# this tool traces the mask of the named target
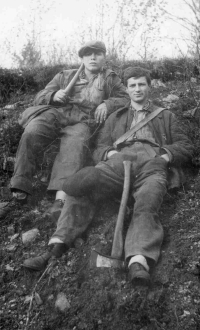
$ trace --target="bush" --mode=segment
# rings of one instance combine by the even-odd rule
[[[76,63],[70,66],[66,64],[51,66],[40,66],[29,69],[13,70],[4,69],[0,68],[0,103],[7,103],[13,93],[18,94],[25,93],[31,90],[32,91],[36,92],[43,89],[52,79],[56,74],[64,69],[78,68],[80,66]],[[192,59],[188,58],[180,58],[176,59],[166,58],[156,61],[148,61],[144,62],[139,60],[130,60],[125,62],[121,62],[116,58],[112,57],[108,57],[106,63],[106,67],[112,69],[121,77],[124,69],[130,66],[141,66],[150,70],[152,79],[160,79],[165,82],[171,80],[177,80],[190,79],[190,76],[199,75],[199,69]]]
[[[36,84],[34,81],[33,76],[29,72],[18,70],[11,70],[0,68],[0,105],[7,103],[13,94],[18,95],[19,95],[26,92],[32,88],[36,89]]]

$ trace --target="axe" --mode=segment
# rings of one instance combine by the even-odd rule
[[[124,180],[123,191],[120,206],[116,223],[115,228],[113,241],[112,246],[111,256],[106,256],[102,254],[95,250],[92,250],[91,255],[90,262],[90,266],[93,267],[106,267],[119,268],[123,268],[125,264],[123,260],[122,261],[123,247],[123,230],[124,220],[129,193],[130,185],[130,176],[131,162],[129,161],[123,161],[124,167]]]
[[[82,63],[72,79],[64,90],[64,91],[66,95],[69,94],[70,91],[72,87],[73,87],[77,80],[81,71],[83,70],[84,66],[84,64]]]

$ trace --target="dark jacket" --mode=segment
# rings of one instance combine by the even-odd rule
[[[173,188],[179,186],[183,178],[183,173],[181,169],[181,165],[186,162],[190,159],[193,153],[194,148],[188,138],[180,127],[180,123],[178,123],[176,118],[174,114],[168,110],[163,110],[158,116],[153,119],[148,124],[152,131],[156,142],[159,144],[160,148],[164,148],[170,152],[172,156],[172,160],[170,164],[169,179],[169,188]],[[131,124],[127,124],[129,112],[129,103],[124,107],[120,109],[114,113],[109,117],[105,123],[104,127],[100,130],[97,141],[97,145],[93,156],[96,164],[102,160],[104,160],[105,153],[113,147],[113,143],[128,130]],[[151,104],[150,110],[151,112],[158,108],[157,106]]]
[[[83,88],[81,83],[80,76],[70,94],[70,96],[74,96],[75,98],[73,102],[69,102],[63,107],[72,110],[73,104],[86,113],[93,112],[99,104],[103,102],[107,105],[108,115],[115,111],[126,104],[129,98],[124,85],[122,84],[121,80],[115,72],[109,69],[104,69],[93,79],[92,83],[87,85],[87,81],[85,88],[87,91],[89,85],[95,84],[96,94],[99,96],[95,97],[92,96],[90,97],[97,100],[87,102],[80,94],[79,89]],[[60,89],[65,89],[75,74],[77,70],[63,70],[62,72],[58,73],[46,87],[35,96],[34,105],[52,105],[56,106],[61,107],[60,104],[57,104],[52,101],[54,93]],[[95,91],[93,90],[93,96]]]
[[[59,112],[64,113],[66,118],[74,123],[84,122],[90,126],[96,127],[96,122],[94,118],[94,114],[97,106],[104,102],[106,105],[108,112],[108,116],[115,111],[126,104],[129,98],[125,87],[122,83],[121,80],[114,71],[108,69],[104,69],[96,75],[93,79],[89,81],[82,79],[83,71],[79,76],[75,84],[71,90],[69,96],[73,98],[73,100],[67,100],[65,105],[53,101],[53,97],[56,92],[61,89],[65,89],[74,76],[77,70],[65,70],[57,74],[42,91],[37,94],[34,100],[34,106],[26,109],[19,117],[19,124],[26,127],[31,120],[37,116],[53,107],[59,110]]]

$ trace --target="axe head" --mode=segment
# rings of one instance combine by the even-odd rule
[[[95,250],[92,250],[91,252],[90,263],[90,267],[99,267],[116,268],[123,268],[125,267],[125,263],[122,260],[111,257],[106,256],[102,254]]]

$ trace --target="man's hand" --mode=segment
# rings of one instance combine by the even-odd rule
[[[96,122],[96,123],[100,123],[100,124],[104,121],[106,120],[107,116],[107,108],[105,103],[100,104],[98,107],[97,107],[95,111],[95,116],[94,114]]]
[[[54,102],[65,103],[67,101],[68,97],[65,92],[65,91],[61,89],[57,91],[54,96],[53,99]]]
[[[167,153],[160,156],[163,158],[168,162],[169,162],[169,157]]]
[[[108,152],[107,155],[107,159],[108,159],[113,155],[119,152],[115,150],[112,150]]]

